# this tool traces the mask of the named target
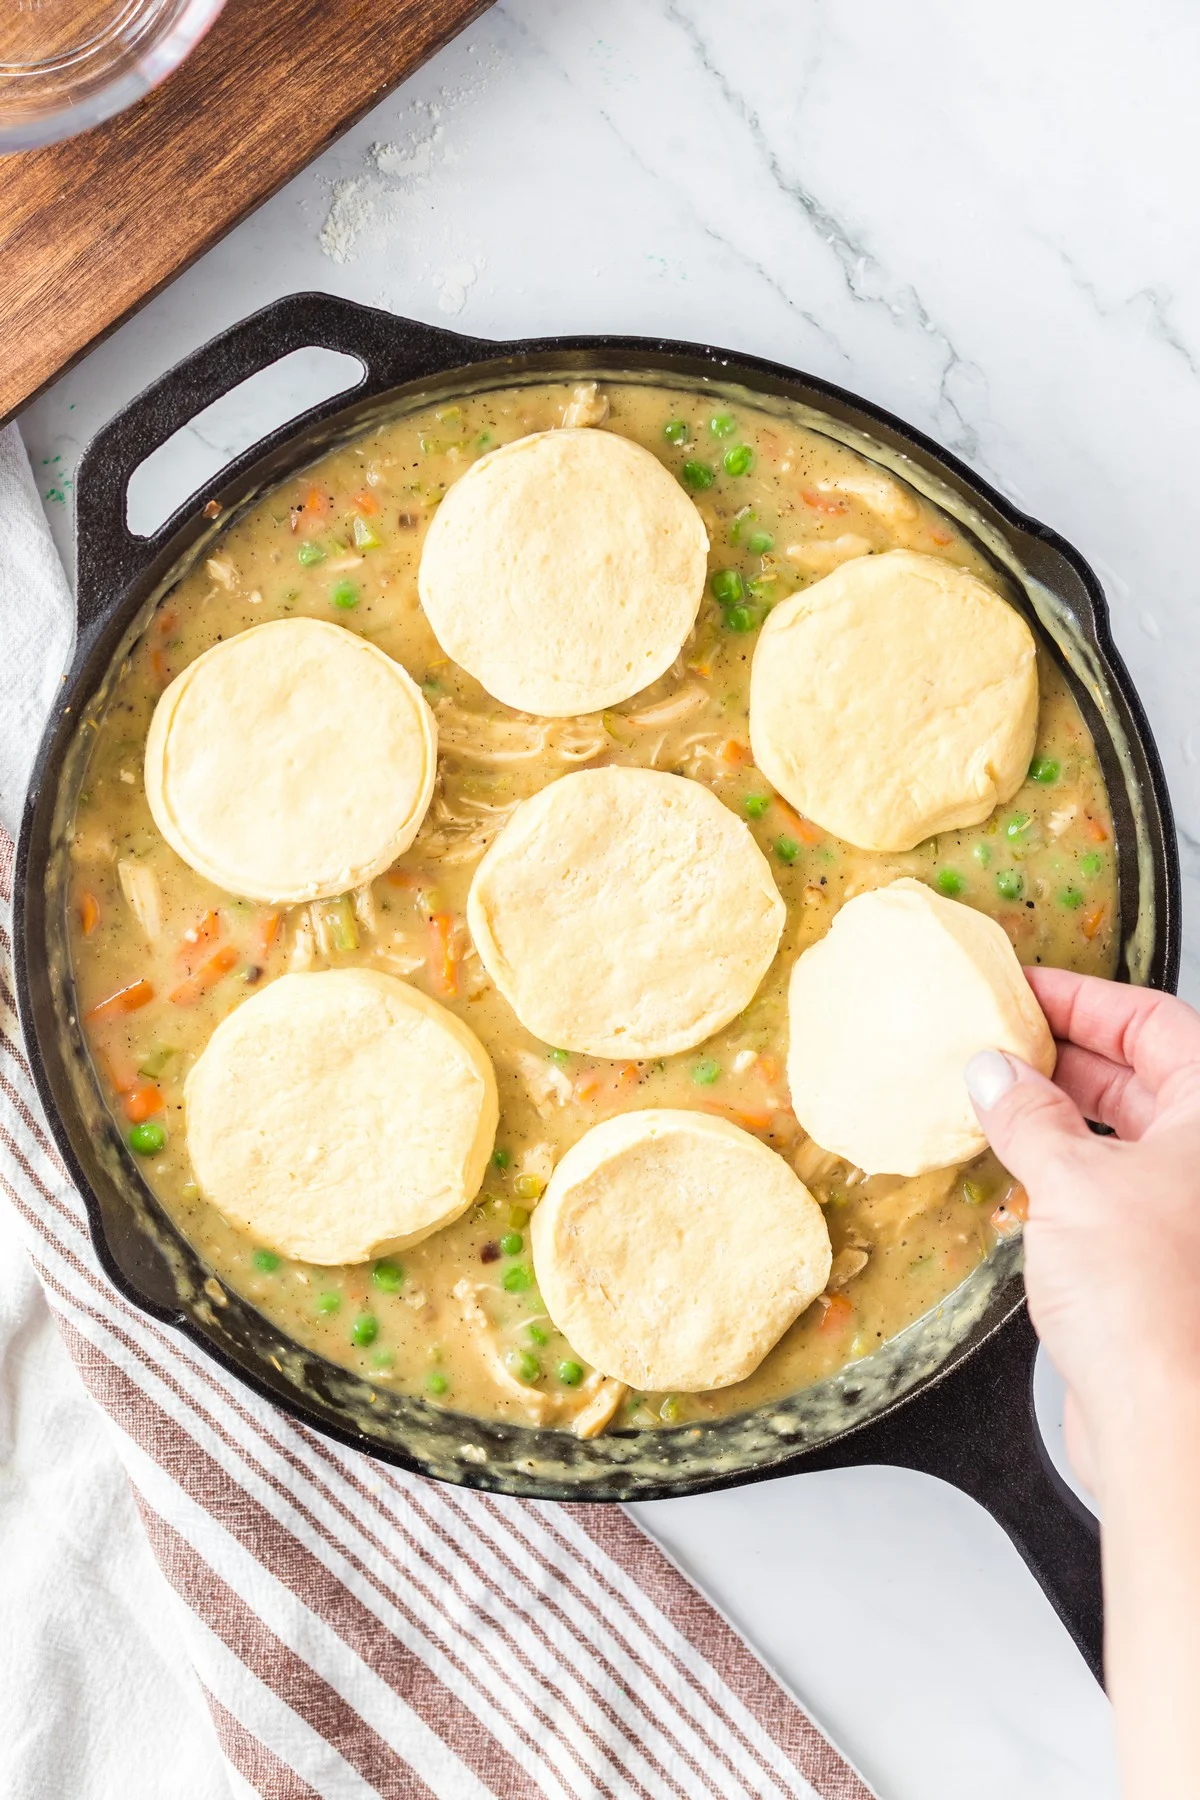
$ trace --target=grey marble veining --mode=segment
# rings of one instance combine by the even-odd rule
[[[22,425],[61,545],[70,552],[70,478],[82,444],[129,395],[213,332],[282,292],[314,286],[488,336],[570,331],[661,333],[727,344],[806,368],[881,402],[954,450],[1023,507],[1076,542],[1105,582],[1115,635],[1149,711],[1177,807],[1186,878],[1185,992],[1200,999],[1200,708],[1200,579],[1194,547],[1200,412],[1200,239],[1194,219],[1200,15],[1186,0],[1150,0],[1135,10],[1108,0],[1012,0],[1000,11],[949,0],[862,0],[851,9],[826,0],[505,0],[27,410]],[[643,1510],[643,1518],[833,1730],[888,1800],[1101,1800],[1115,1792],[1105,1704],[1009,1545],[966,1500],[917,1477],[864,1470]],[[148,474],[138,503],[163,514],[206,468],[262,432],[258,401],[203,422]],[[315,369],[296,366],[277,403],[286,413],[314,399]]]

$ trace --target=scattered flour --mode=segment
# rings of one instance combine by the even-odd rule
[[[483,259],[476,262],[464,262],[447,267],[435,280],[440,282],[438,305],[440,311],[452,315],[460,312],[464,306],[468,291],[477,279],[483,265]]]

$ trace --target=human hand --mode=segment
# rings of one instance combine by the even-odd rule
[[[1090,1489],[1102,1494],[1107,1464],[1129,1443],[1129,1420],[1142,1406],[1170,1406],[1170,1389],[1185,1381],[1200,1391],[1200,1015],[1173,996],[1055,969],[1025,971],[1060,1047],[1053,1083],[1013,1057],[986,1050],[968,1064],[967,1083],[988,1141],[1030,1195],[1025,1245],[1027,1295],[1034,1326],[1068,1386],[1067,1433],[1072,1462]],[[1088,1118],[1112,1127],[1115,1138],[1089,1132]]]

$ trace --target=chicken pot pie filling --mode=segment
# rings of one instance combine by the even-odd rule
[[[714,1419],[790,1393],[865,1355],[939,1304],[1022,1220],[1024,1198],[990,1153],[914,1176],[869,1175],[804,1133],[788,1094],[788,988],[793,969],[851,898],[905,879],[996,920],[1019,959],[1111,975],[1117,956],[1115,849],[1103,780],[1084,720],[1056,664],[1038,647],[1035,747],[1017,790],[985,818],[895,852],[857,849],[797,812],[755,764],[749,719],[752,655],[773,609],[849,563],[898,551],[934,560],[1008,598],[996,570],[942,512],[856,453],[777,414],[695,392],[620,382],[512,387],[409,413],[336,450],[241,514],[164,598],[118,674],[98,725],[73,827],[70,935],[79,1014],[113,1119],[154,1192],[213,1271],[297,1341],[370,1380],[468,1414],[588,1434]],[[784,914],[778,952],[735,1017],[674,1054],[604,1055],[535,1037],[491,978],[466,923],[472,879],[521,806],[564,777],[608,770],[641,770],[690,782],[725,809],[765,865]],[[253,1231],[206,1198],[189,1150],[185,1095],[212,1042],[285,977],[354,970],[404,985],[462,1027],[478,1074],[477,1113],[465,1119],[462,1190],[417,1242],[344,1263],[253,1218]],[[253,627],[306,619],[336,627],[391,659],[416,682],[436,724],[437,776],[415,838],[381,874],[306,903],[262,902],[217,885],[179,858],[156,827],[144,785],[147,736],[160,696],[203,655]],[[694,509],[710,547],[702,603],[674,661],[648,688],[599,711],[551,716],[507,707],[447,655],[420,604],[421,548],[446,494],[489,454],[535,434],[565,430],[609,432],[651,457]],[[724,1121],[759,1144],[819,1207],[829,1264],[819,1292],[784,1329],[750,1280],[741,1321],[725,1284],[719,1311],[726,1337],[765,1348],[758,1365],[732,1384],[691,1391],[631,1385],[595,1365],[558,1328],[539,1284],[533,1219],[567,1152],[605,1122],[642,1113]],[[389,1092],[309,1055],[326,1139],[369,1176],[343,1169],[349,1192],[387,1183],[404,1140],[389,1141]],[[367,746],[350,718],[316,786],[353,797]],[[837,775],[837,717],[815,671],[825,791]],[[666,1215],[640,1196],[646,1270],[653,1268]],[[489,1126],[485,1065],[494,1075],[498,1120],[480,1183],[466,1198]],[[229,1131],[272,1130],[271,1107],[256,1121],[228,1089]],[[205,1141],[222,1138],[220,1083],[208,1084]],[[724,948],[738,970],[762,966],[763,949],[749,942]],[[435,1117],[440,1101],[424,1080],[402,1102]],[[611,1251],[636,1278],[638,1249],[623,1234]],[[728,1244],[736,1246],[739,1181],[730,1176]],[[569,985],[548,942],[545,990]],[[614,942],[628,925],[605,906],[598,924]],[[252,740],[239,816],[255,804]],[[808,1055],[820,1061],[821,1017],[806,1021]],[[412,1235],[385,1204],[392,1244]],[[562,951],[576,964],[591,954],[583,935]]]

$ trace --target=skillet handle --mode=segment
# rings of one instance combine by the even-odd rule
[[[77,620],[81,639],[103,621],[112,603],[153,561],[203,496],[195,495],[149,538],[133,535],[125,521],[128,481],[145,458],[201,412],[247,379],[296,349],[319,347],[353,356],[365,366],[361,381],[301,415],[309,423],[347,403],[496,352],[492,344],[317,292],[285,296],[213,338],[155,381],[99,431],[82,457],[76,476]],[[205,494],[299,428],[295,418],[253,446],[221,473]]]
[[[1032,1383],[1037,1340],[1024,1306],[956,1369],[900,1409],[803,1458],[804,1470],[878,1463],[912,1469],[944,1479],[981,1504],[1008,1534],[1057,1612],[1097,1680],[1103,1682],[1103,1617],[1098,1523],[1052,1467],[1035,1420]]]

